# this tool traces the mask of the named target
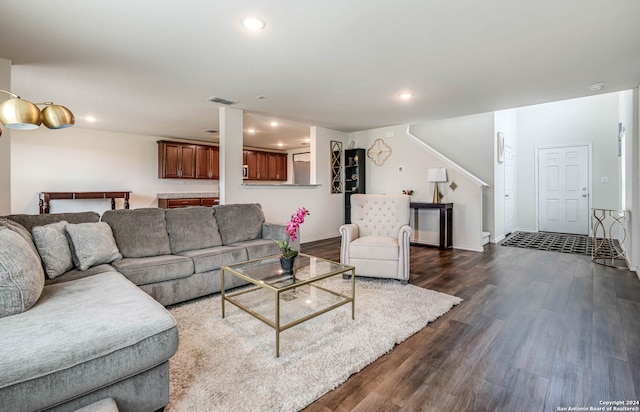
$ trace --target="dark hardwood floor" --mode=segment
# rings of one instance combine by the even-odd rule
[[[557,411],[562,407],[602,407],[601,401],[637,401],[640,397],[640,281],[633,272],[604,267],[591,262],[587,256],[487,245],[484,253],[419,247],[411,247],[411,284],[458,296],[464,299],[462,303],[324,396],[308,406],[305,411]],[[304,244],[302,252],[339,261],[340,239],[336,238]]]

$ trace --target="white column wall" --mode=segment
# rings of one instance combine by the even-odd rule
[[[11,131],[1,125],[2,129],[2,136],[0,136],[0,215],[5,215],[10,214],[11,210]],[[0,58],[0,89],[7,90],[11,90],[11,61]],[[10,97],[4,93],[0,93],[0,102],[5,100]]]

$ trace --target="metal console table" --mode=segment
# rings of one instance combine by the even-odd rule
[[[618,210],[593,208],[591,217],[592,223],[592,240],[591,256],[593,262],[606,266],[625,269],[628,269],[627,252],[629,240],[628,231],[629,211],[625,210]]]

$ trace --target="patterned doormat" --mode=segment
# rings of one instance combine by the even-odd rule
[[[503,246],[508,246],[533,249],[585,255],[591,256],[593,241],[591,237],[584,235],[580,235],[540,232],[535,233],[529,232],[515,232],[500,244]],[[608,238],[600,251],[608,256],[611,252],[611,242]]]

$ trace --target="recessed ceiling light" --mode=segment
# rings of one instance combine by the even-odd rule
[[[256,132],[256,130],[251,128],[252,129],[248,129],[247,132],[252,134]]]
[[[277,144],[279,147],[283,147],[283,143],[279,143]]]
[[[249,30],[253,31],[257,31],[263,29],[266,25],[264,21],[260,19],[253,17],[248,17],[243,20],[243,26]]]
[[[274,127],[278,126],[278,122],[276,121],[272,121],[268,124],[270,124],[270,126]]]
[[[90,116],[86,116],[85,119],[88,122],[93,122],[97,121],[97,118],[94,116],[88,115]]]
[[[308,137],[307,136],[304,140],[305,143],[309,143],[310,142],[310,138]]]
[[[589,89],[593,91],[597,91],[602,89],[603,88],[605,84],[601,82],[599,83],[595,83],[588,86]]]
[[[403,100],[409,100],[412,96],[413,98],[413,94],[409,92],[403,92],[398,96]]]

